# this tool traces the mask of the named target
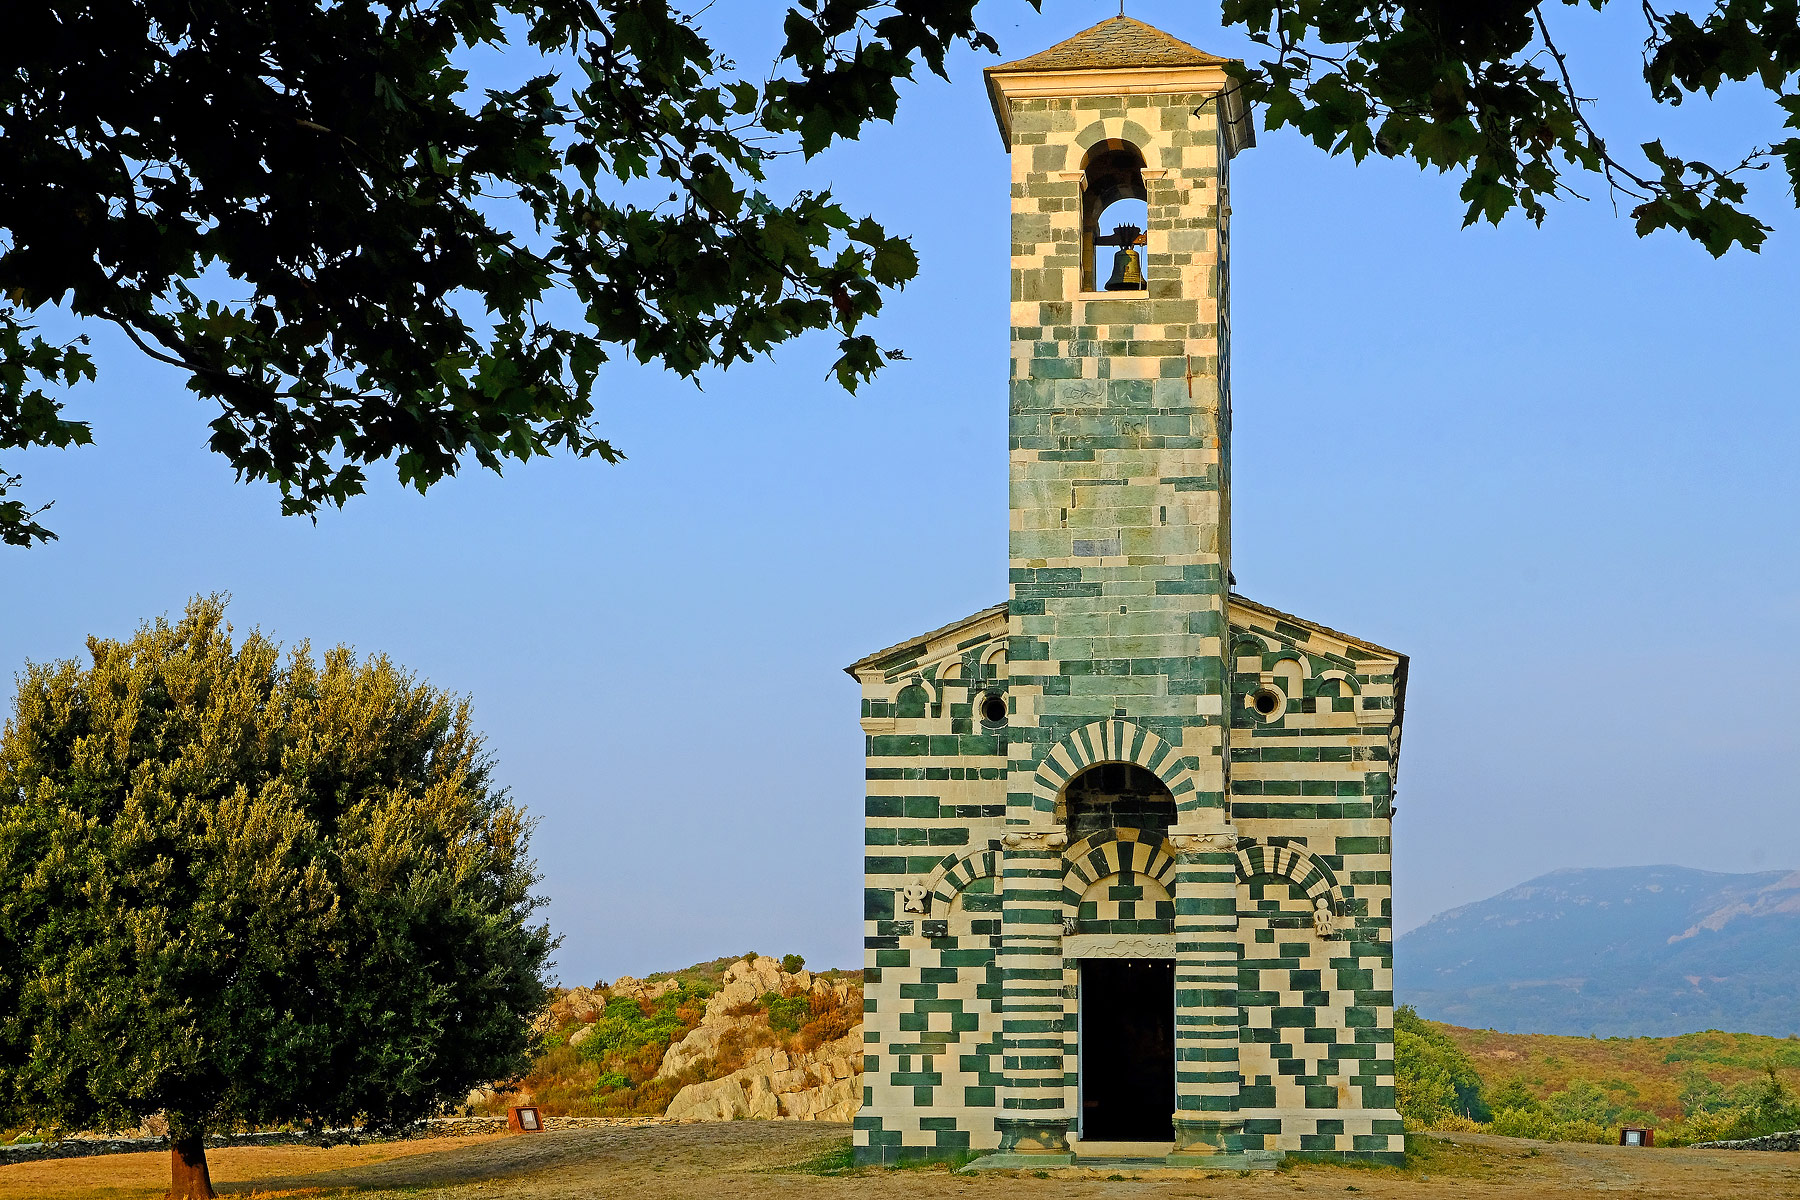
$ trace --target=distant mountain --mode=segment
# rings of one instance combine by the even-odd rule
[[[1395,1000],[1414,1005],[1422,1016],[1463,1026],[1511,1032],[1608,1036],[1669,1036],[1709,1029],[1782,1036],[1800,1034],[1800,872],[1716,873],[1670,866],[1557,870],[1483,901],[1446,911],[1395,941]]]

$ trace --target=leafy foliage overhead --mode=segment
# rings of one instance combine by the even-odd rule
[[[954,48],[998,49],[974,22],[975,0],[799,0],[767,7],[783,45],[767,76],[748,77],[662,0],[45,0],[11,8],[0,76],[0,450],[85,444],[89,426],[63,414],[61,392],[95,374],[83,341],[45,340],[35,313],[49,304],[112,326],[217,408],[209,442],[243,477],[277,485],[286,514],[311,514],[362,492],[369,465],[391,460],[401,481],[422,490],[471,461],[487,468],[558,451],[615,461],[620,451],[592,428],[599,367],[619,352],[687,375],[752,359],[812,330],[837,336],[836,378],[853,391],[889,358],[866,325],[919,268],[910,242],[817,189],[769,195],[768,166],[780,154],[809,158],[897,112],[899,85],[921,67],[941,75]],[[1558,8],[1604,8],[1610,1],[1223,0],[1222,15],[1269,51],[1240,81],[1272,129],[1291,125],[1333,153],[1382,154],[1461,174],[1469,222],[1519,210],[1535,221],[1589,173],[1629,204],[1639,232],[1678,229],[1715,254],[1760,246],[1770,229],[1745,207],[1745,175],[1778,162],[1800,182],[1800,135],[1747,150],[1735,164],[1687,160],[1653,139],[1629,155],[1606,142],[1551,27]],[[1762,87],[1800,130],[1800,26],[1795,0],[1719,0],[1699,16],[1638,3],[1647,27],[1643,74],[1654,98],[1672,105],[1738,81]],[[466,68],[473,52],[506,47],[543,69],[514,87],[474,92]],[[55,536],[14,492],[19,478],[0,472],[0,541],[26,546]]]
[[[52,387],[94,375],[80,342],[59,346],[33,335],[31,312],[51,303],[116,327],[148,356],[184,371],[193,392],[219,405],[209,442],[242,476],[279,485],[285,512],[307,514],[361,492],[368,464],[393,458],[400,480],[422,490],[470,459],[488,468],[560,449],[613,461],[619,452],[591,429],[596,371],[615,348],[686,374],[748,360],[810,330],[838,334],[837,379],[854,390],[886,357],[862,325],[918,270],[911,244],[820,191],[765,195],[766,166],[778,154],[812,155],[896,111],[899,85],[919,63],[940,74],[953,45],[994,46],[972,23],[973,0],[800,0],[783,16],[784,48],[768,79],[746,79],[663,0],[50,0],[13,8],[0,61],[0,449],[87,442],[88,426],[63,416]],[[473,94],[463,63],[470,49],[524,43],[545,69],[516,87]],[[20,501],[0,501],[0,538],[22,545],[53,536]]]
[[[1746,150],[1739,162],[1718,164],[1679,158],[1656,139],[1641,145],[1639,162],[1610,144],[1591,121],[1571,63],[1553,32],[1550,8],[1603,10],[1613,0],[1562,0],[1561,5],[1515,0],[1223,0],[1224,21],[1245,28],[1272,55],[1239,71],[1249,100],[1265,106],[1270,129],[1292,126],[1332,153],[1412,158],[1422,166],[1464,172],[1465,221],[1498,221],[1515,207],[1541,223],[1550,198],[1577,194],[1568,174],[1597,173],[1615,196],[1627,199],[1640,236],[1666,227],[1687,234],[1717,257],[1735,245],[1757,250],[1771,230],[1744,207],[1746,173],[1780,162],[1792,187],[1800,187],[1800,135]],[[1675,106],[1701,92],[1711,96],[1727,83],[1752,81],[1772,94],[1790,129],[1800,130],[1800,7],[1792,0],[1718,0],[1700,18],[1634,0],[1646,24],[1642,74],[1655,100]]]

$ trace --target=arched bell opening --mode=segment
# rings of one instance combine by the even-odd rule
[[[1111,829],[1131,828],[1153,834],[1150,843],[1158,845],[1176,819],[1176,802],[1167,785],[1151,771],[1134,763],[1109,762],[1092,765],[1072,778],[1063,792],[1063,811],[1070,845],[1092,834]]]
[[[1084,179],[1082,239],[1083,291],[1139,291],[1147,289],[1142,248],[1148,223],[1147,190],[1142,173],[1147,164],[1140,149],[1128,142],[1111,138],[1091,146],[1083,162]]]

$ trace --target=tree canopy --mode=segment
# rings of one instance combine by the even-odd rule
[[[999,49],[975,24],[975,0],[802,0],[768,9],[783,41],[768,74],[747,76],[662,0],[44,0],[13,8],[0,83],[0,450],[86,444],[93,435],[62,398],[96,371],[84,342],[45,339],[37,313],[49,305],[113,327],[217,408],[209,444],[244,478],[277,485],[286,514],[311,514],[362,492],[371,465],[390,461],[400,481],[422,490],[471,462],[489,468],[558,451],[613,461],[621,452],[592,426],[597,371],[618,353],[685,374],[747,361],[811,331],[837,336],[836,378],[852,390],[891,358],[866,325],[919,268],[910,242],[819,189],[769,195],[768,164],[782,154],[808,159],[896,113],[902,83],[922,68],[942,75],[955,48]],[[1293,127],[1334,153],[1381,154],[1463,174],[1467,221],[1543,216],[1586,175],[1628,200],[1639,233],[1676,229],[1715,253],[1760,246],[1770,228],[1746,208],[1745,174],[1778,162],[1800,182],[1800,136],[1745,149],[1742,161],[1711,165],[1651,140],[1630,157],[1602,136],[1542,4],[1375,0],[1224,0],[1222,17],[1267,50],[1240,78],[1270,128]],[[1737,81],[1763,87],[1800,130],[1800,36],[1794,0],[1721,0],[1697,17],[1645,4],[1644,78],[1654,99],[1673,105]],[[536,57],[543,70],[515,87],[474,92],[466,65],[472,51],[510,45]],[[16,492],[19,477],[0,472],[0,541],[26,546],[55,536]],[[1604,8],[1610,0],[1564,0],[1562,7]]]
[[[1717,164],[1680,158],[1659,139],[1640,144],[1637,159],[1609,142],[1588,113],[1594,99],[1580,94],[1576,71],[1544,9],[1606,9],[1614,0],[1444,2],[1425,0],[1223,0],[1224,22],[1243,26],[1269,55],[1239,71],[1249,100],[1264,107],[1267,128],[1293,127],[1329,152],[1411,158],[1421,166],[1464,174],[1465,224],[1499,220],[1515,209],[1541,223],[1548,200],[1580,195],[1568,176],[1595,175],[1614,196],[1626,199],[1640,237],[1664,227],[1682,232],[1719,257],[1735,245],[1756,251],[1771,228],[1746,208],[1746,175],[1779,162],[1791,189],[1800,188],[1800,135],[1745,148],[1738,160]],[[1770,93],[1787,129],[1800,130],[1800,6],[1793,0],[1719,0],[1699,16],[1633,0],[1644,21],[1643,77],[1655,101],[1674,106],[1734,82],[1752,82]]]
[[[553,942],[546,928],[528,924],[537,900],[525,815],[497,788],[468,704],[404,673],[383,657],[360,659],[341,647],[316,660],[304,642],[286,654],[258,632],[235,643],[219,598],[194,600],[179,620],[146,623],[129,642],[89,639],[89,660],[29,665],[0,739],[0,1123],[68,1129],[132,1127],[160,1112],[175,1146],[174,1196],[206,1195],[203,1133],[244,1124],[405,1124],[485,1083],[522,1074],[534,1047],[530,1025],[547,998],[542,976]]]

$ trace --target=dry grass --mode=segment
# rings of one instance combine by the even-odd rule
[[[259,1183],[278,1177],[302,1177],[330,1170],[363,1168],[416,1156],[443,1152],[448,1147],[473,1148],[506,1138],[505,1133],[471,1138],[417,1140],[322,1148],[303,1146],[233,1147],[209,1149],[207,1157],[215,1188],[225,1195],[324,1195],[317,1187],[271,1191]],[[163,1196],[169,1185],[170,1161],[168,1151],[160,1151],[75,1159],[53,1160],[0,1167],[0,1199],[9,1200],[144,1200]]]
[[[459,1200],[503,1196],[511,1200],[585,1200],[589,1197],[631,1197],[635,1200],[793,1200],[800,1197],[926,1200],[1059,1200],[1064,1197],[1214,1197],[1226,1200],[1269,1200],[1273,1198],[1385,1200],[1573,1200],[1603,1191],[1651,1200],[1726,1197],[1736,1200],[1770,1200],[1800,1196],[1800,1156],[1532,1143],[1475,1135],[1423,1140],[1405,1168],[1299,1164],[1276,1172],[1159,1174],[1093,1170],[1035,1178],[1029,1173],[956,1175],[941,1167],[896,1171],[842,1167],[849,1131],[838,1125],[744,1121],[720,1124],[575,1131],[334,1149],[266,1148],[218,1151],[212,1158],[223,1193],[242,1196],[355,1196],[362,1200],[387,1200],[424,1195]],[[133,1155],[0,1168],[0,1200],[152,1200],[166,1183],[166,1155]]]

